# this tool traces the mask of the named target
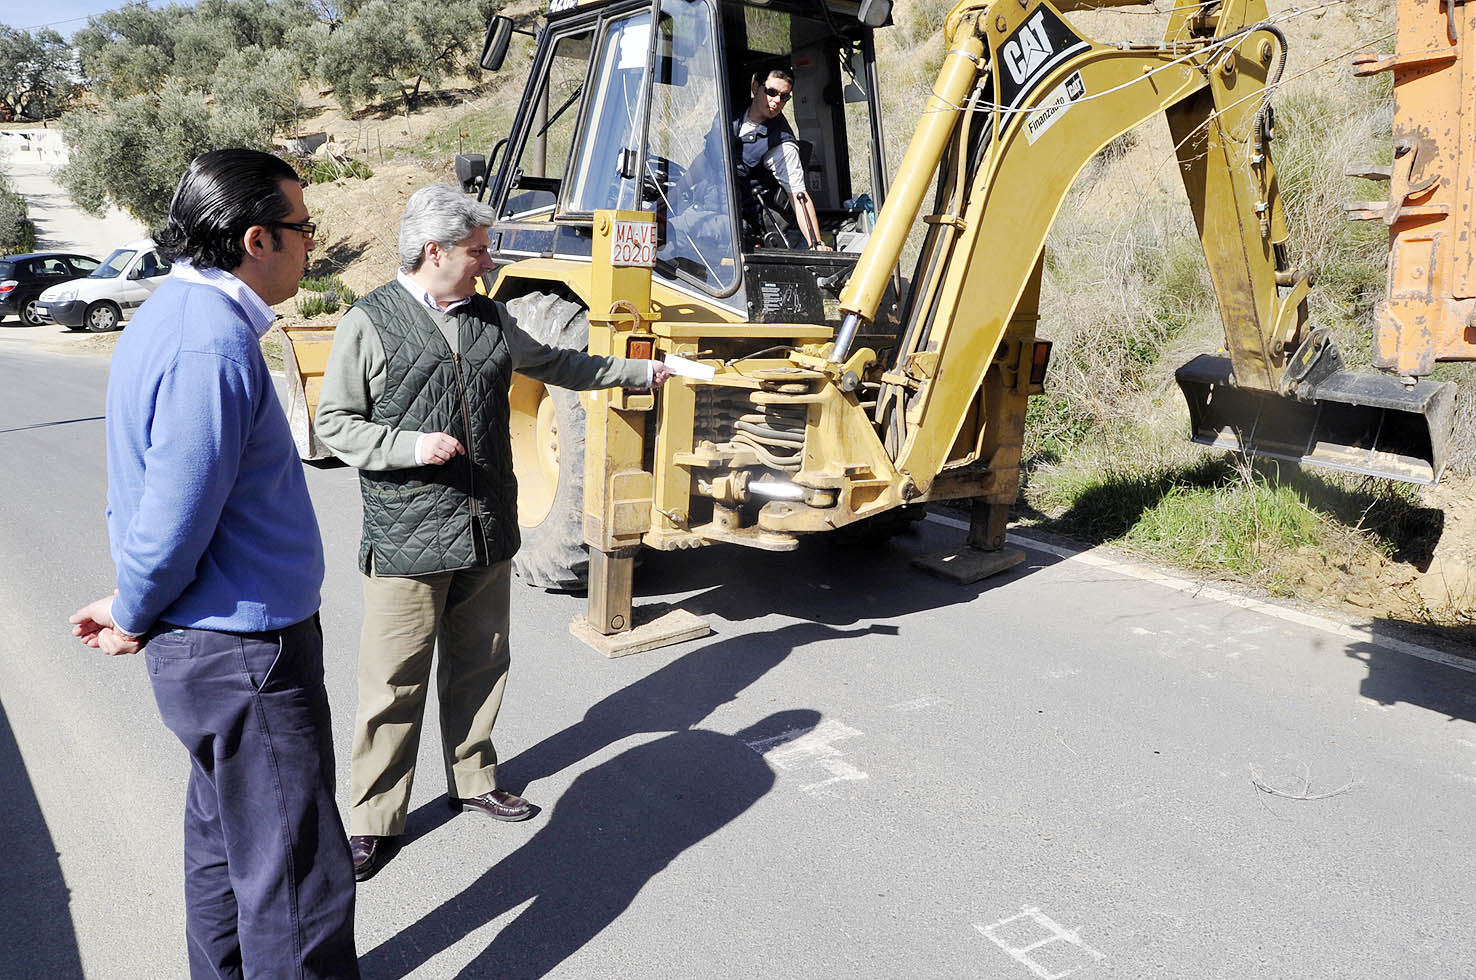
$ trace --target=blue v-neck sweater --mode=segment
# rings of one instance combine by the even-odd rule
[[[114,350],[107,393],[108,529],[117,576],[112,618],[126,633],[140,634],[159,621],[178,626],[234,632],[253,632],[282,628],[310,617],[319,607],[324,564],[320,534],[290,431],[259,346],[258,333],[243,309],[218,289],[172,277],[161,284],[133,318]]]

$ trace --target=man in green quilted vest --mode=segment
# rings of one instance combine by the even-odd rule
[[[340,459],[360,470],[364,527],[359,556],[365,607],[359,658],[359,699],[351,761],[350,842],[356,879],[367,880],[391,857],[406,820],[425,701],[434,655],[449,803],[455,812],[473,810],[505,822],[526,819],[534,810],[526,800],[498,788],[492,730],[502,700],[509,664],[508,640],[510,560],[519,545],[507,395],[513,371],[566,389],[660,386],[670,373],[659,363],[594,356],[544,345],[527,335],[503,304],[476,293],[476,281],[490,268],[488,231],[496,213],[448,184],[432,184],[411,195],[402,219],[398,247],[402,267],[395,280],[369,293],[349,310],[336,329],[315,421],[318,436]]]

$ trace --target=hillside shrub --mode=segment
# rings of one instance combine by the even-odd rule
[[[295,162],[295,167],[303,179],[310,184],[326,183],[346,179],[367,179],[373,176],[373,170],[363,161],[351,159],[340,160],[329,157],[327,158],[306,158]]]
[[[35,251],[35,226],[28,216],[28,207],[21,195],[15,192],[6,176],[0,172],[0,254],[14,254]]]
[[[296,303],[298,313],[305,318],[311,318],[319,315],[335,313],[340,309],[352,305],[358,297],[353,290],[346,286],[337,275],[305,277],[299,282],[300,291]]]

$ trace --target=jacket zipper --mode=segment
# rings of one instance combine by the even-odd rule
[[[453,364],[463,419],[465,443],[463,447],[469,470],[469,494],[473,519],[479,519],[479,509],[475,489],[475,467],[472,456],[472,433],[468,401],[460,367],[461,361],[459,351],[453,351]]]

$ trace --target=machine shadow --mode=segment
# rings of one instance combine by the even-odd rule
[[[0,945],[0,977],[42,977],[66,980],[84,977],[69,902],[69,891],[63,877],[57,853],[5,711],[0,704],[0,797],[7,801],[9,840],[0,895],[0,922],[4,922],[5,942]]]
[[[475,883],[360,959],[365,980],[405,977],[476,929],[529,902],[456,976],[469,978],[504,976],[530,980],[546,976],[619,917],[647,883],[680,855],[744,813],[773,786],[776,777],[762,755],[748,744],[762,739],[766,746],[778,745],[816,727],[821,717],[817,711],[802,709],[778,712],[733,735],[697,729],[682,729],[630,749],[578,776],[550,813],[546,825],[529,842],[483,874]]]
[[[1402,702],[1440,713],[1453,720],[1476,721],[1476,676],[1469,670],[1423,659],[1368,642],[1349,645],[1346,655],[1365,664],[1369,673],[1360,685],[1360,694],[1384,706]],[[1403,640],[1411,635],[1401,622],[1377,619],[1374,623],[1374,634]],[[1467,652],[1471,649],[1469,630],[1456,629],[1452,633],[1464,635],[1467,641],[1463,646]],[[1451,637],[1455,642],[1438,643],[1439,646],[1460,648],[1459,637]],[[1441,637],[1428,637],[1437,642]]]
[[[548,737],[498,767],[500,783],[515,792],[566,769],[616,743],[634,735],[690,730],[723,705],[738,699],[740,693],[802,646],[823,640],[851,638],[878,632],[894,632],[887,628],[840,630],[814,623],[796,623],[756,636],[734,637],[694,650],[592,705],[578,723]]]
[[[821,537],[803,538],[793,552],[773,553],[720,544],[699,550],[648,554],[635,577],[637,616],[650,599],[665,600],[647,611],[654,616],[666,606],[678,606],[696,615],[714,615],[734,622],[775,615],[839,626],[890,619],[973,600],[984,593],[1005,587],[1052,561],[1031,552],[1026,562],[1008,571],[968,585],[959,585],[930,576],[910,565],[912,557],[963,545],[967,532],[926,519],[890,539],[867,546],[846,546]],[[692,593],[682,599],[670,599],[673,593]]]

